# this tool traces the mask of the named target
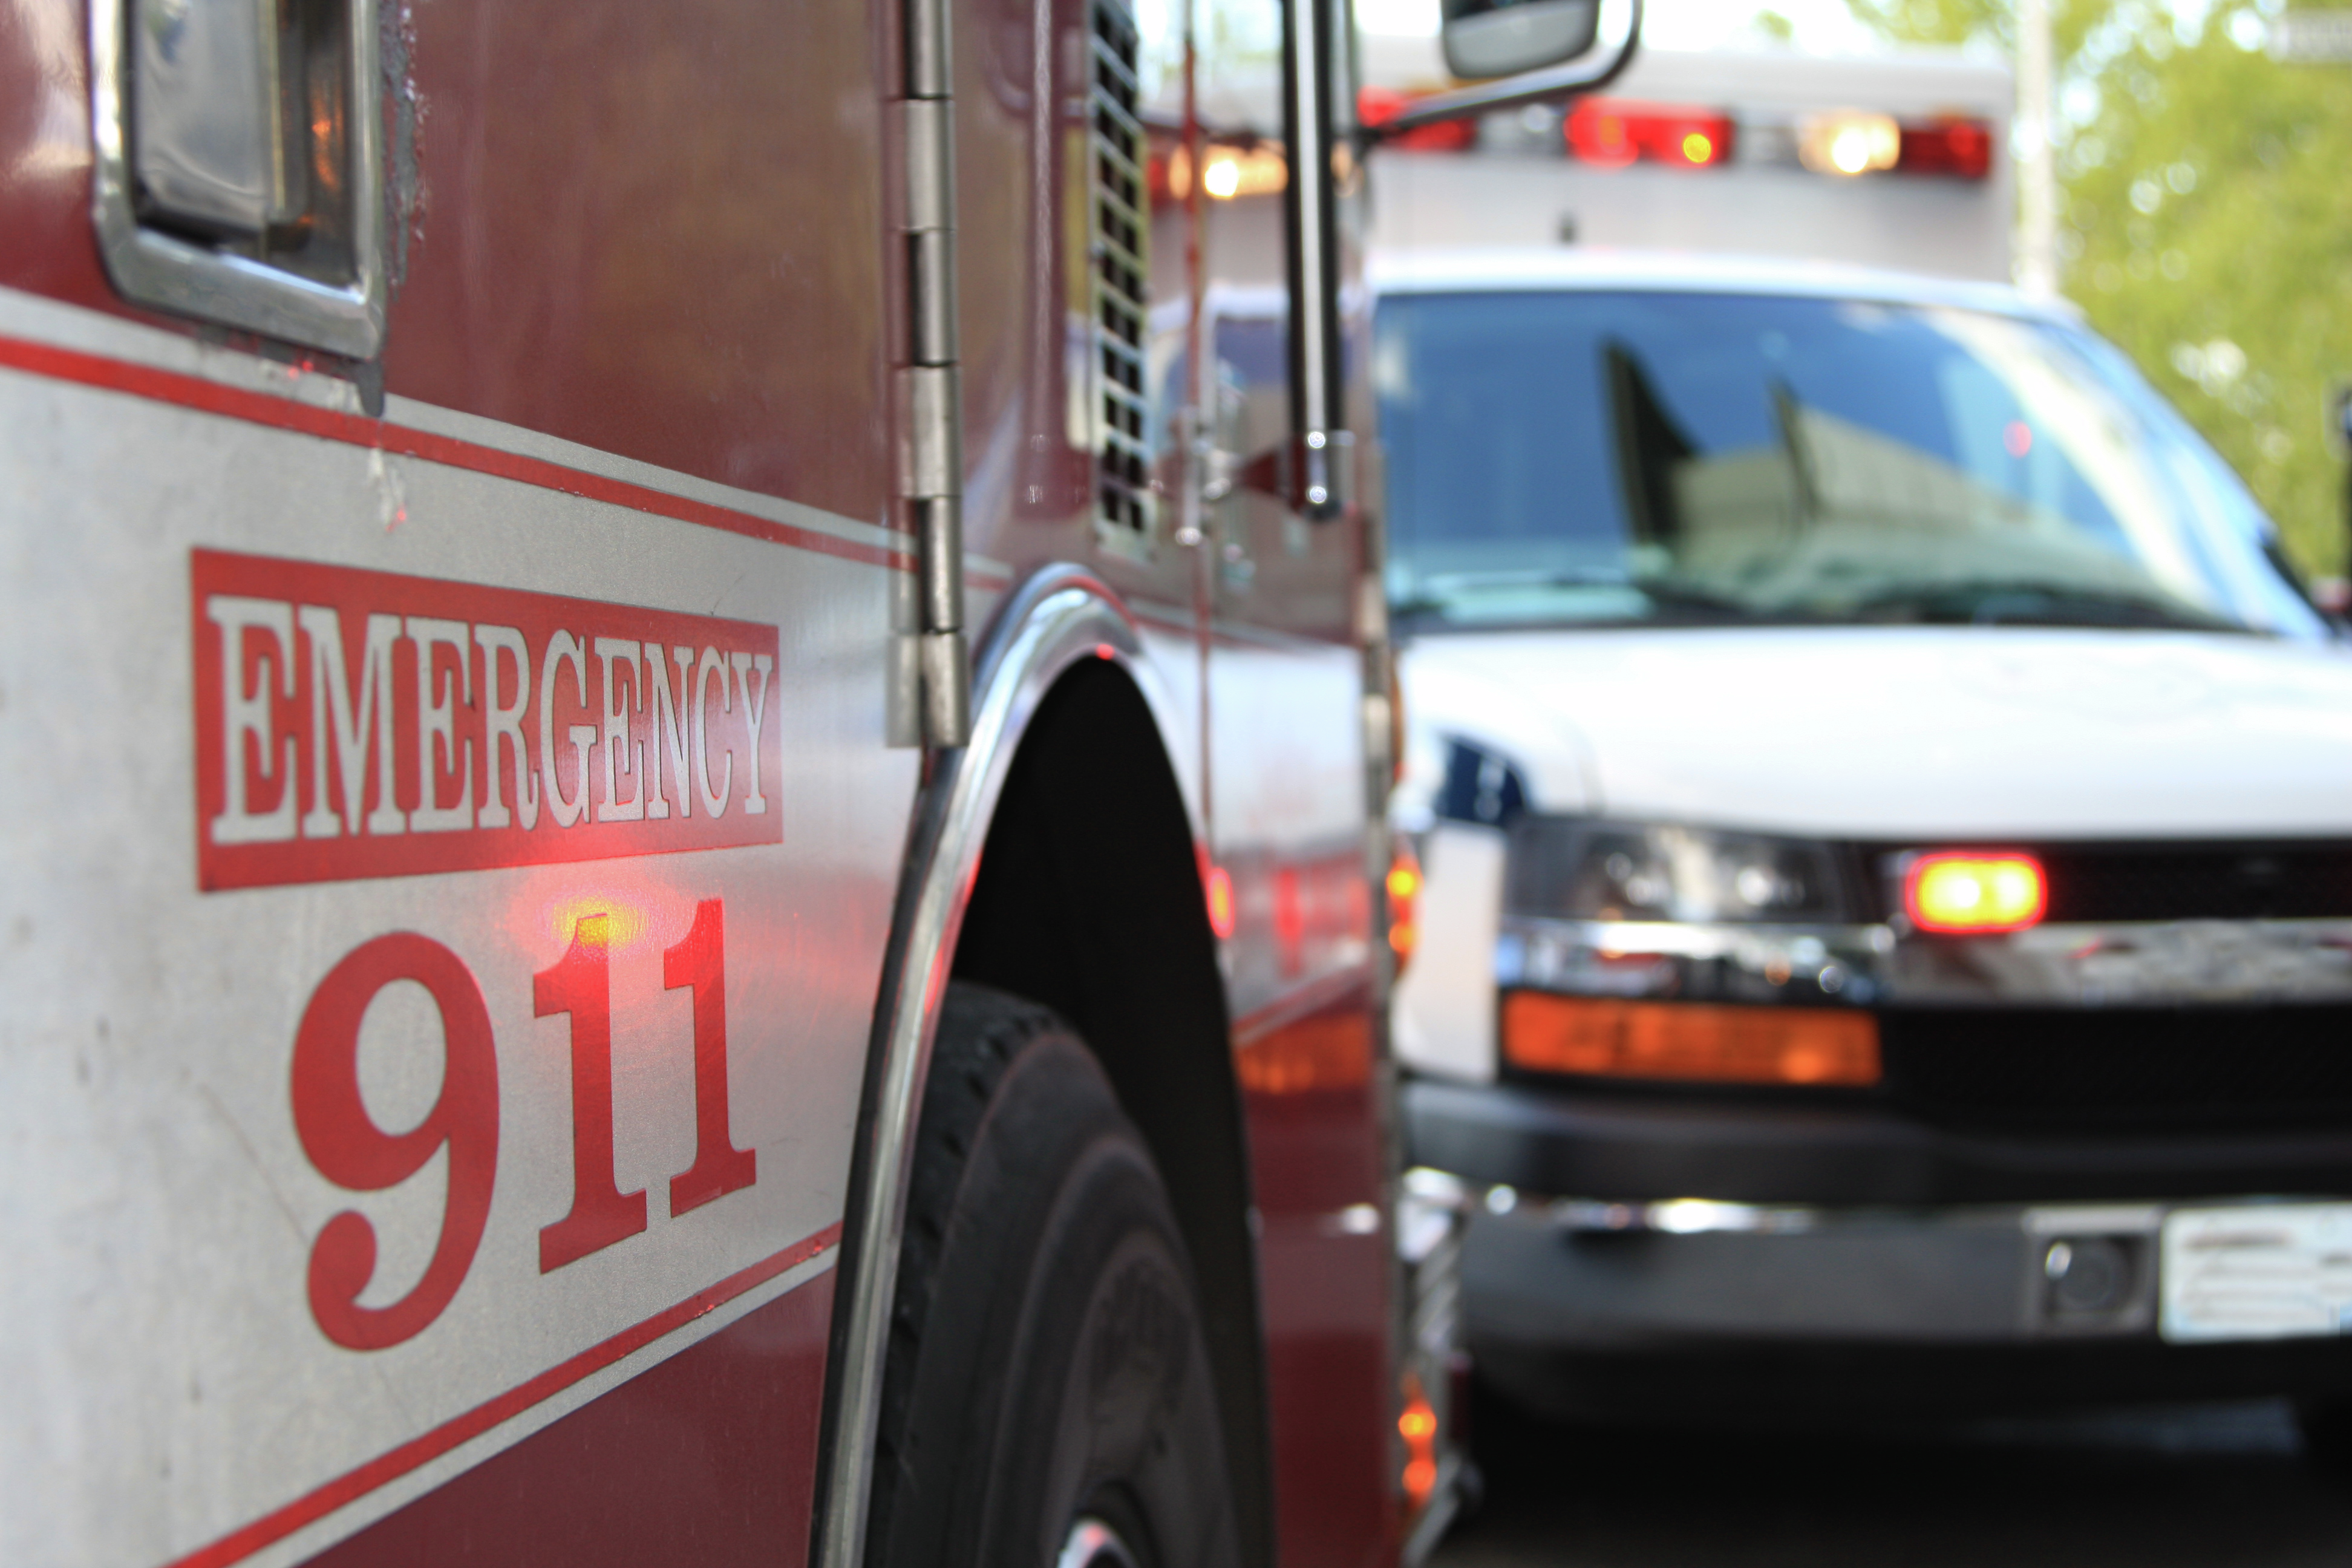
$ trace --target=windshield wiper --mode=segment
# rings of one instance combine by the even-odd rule
[[[1911,621],[1924,624],[2027,625],[2244,632],[2248,628],[2225,618],[2133,593],[2030,581],[1990,579],[1925,584],[1883,594],[1853,605],[1850,613],[1854,619]]]

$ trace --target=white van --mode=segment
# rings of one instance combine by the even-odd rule
[[[2267,520],[2233,474],[2125,361],[2070,314],[1990,284],[1772,262],[1558,250],[1391,256],[1378,275],[1374,350],[1408,756],[1397,819],[1422,858],[1417,936],[1393,1017],[1414,1189],[1470,1204],[1463,1273],[1468,1340],[1493,1384],[1544,1411],[1827,1402],[2297,1394],[2319,1415],[2352,1379],[2336,1337],[2352,1323],[2352,657],[2294,582]]]

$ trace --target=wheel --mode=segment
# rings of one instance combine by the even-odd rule
[[[879,1412],[867,1565],[881,1568],[1239,1568],[1238,1532],[1192,1270],[1154,1163],[1087,1047],[1050,1012],[995,991],[956,983],[946,994],[921,1112]]]

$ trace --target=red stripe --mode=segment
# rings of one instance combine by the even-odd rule
[[[0,335],[0,364],[53,379],[106,389],[362,447],[374,448],[846,560],[911,571],[914,559],[905,552],[867,545],[497,448],[145,365]]]
[[[165,1568],[218,1568],[239,1561],[418,1468],[621,1360],[627,1355],[837,1244],[843,1227],[837,1223],[744,1269],[358,1468],[214,1542],[167,1564]]]

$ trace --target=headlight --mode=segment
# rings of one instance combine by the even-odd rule
[[[1882,925],[1857,929],[1850,881],[1833,847],[1816,841],[1680,826],[1523,816],[1510,826],[1506,915],[1496,947],[1500,1055],[1511,1067],[1532,1073],[1794,1087],[1865,1088],[1881,1079],[1877,1022],[1866,1009],[1879,994],[1878,964],[1891,938]]]
[[[1613,823],[1525,816],[1512,827],[1507,900],[1511,914],[1540,918],[1628,921],[1838,923],[1850,919],[1852,908],[1835,857],[1827,845],[1804,840],[1671,826]]]

